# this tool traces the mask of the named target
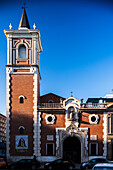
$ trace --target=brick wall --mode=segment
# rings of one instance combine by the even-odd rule
[[[10,143],[11,143],[10,147],[10,151],[11,155],[29,155],[29,156],[33,154],[33,75],[11,75],[11,107],[10,124],[10,131],[11,129],[10,138]],[[28,145],[29,149],[27,153],[16,153],[15,148],[15,135],[20,135],[19,130],[19,126],[23,126],[25,127],[25,131],[24,135],[28,135]],[[21,96],[21,95],[25,96],[24,103],[19,103],[19,96]]]
[[[98,144],[98,155],[102,155],[103,153],[103,116],[102,112],[98,112],[94,113],[95,112],[88,112],[90,113],[86,112],[82,112],[80,116],[80,123],[81,121],[80,126],[82,128],[88,128],[89,130],[89,140],[88,138],[89,143],[92,142],[97,142]],[[90,124],[89,121],[89,115],[92,115],[90,114],[95,114],[99,115],[100,119],[99,117],[99,123],[97,124]],[[90,140],[90,136],[92,135],[97,135],[97,139],[96,141],[94,140],[95,141]]]
[[[55,124],[51,125],[46,123],[45,116],[49,114],[53,114],[51,113],[47,112],[49,113],[42,113],[42,120],[41,124],[42,122],[41,129],[41,154],[42,156],[46,156],[46,143],[54,143],[55,148],[54,146],[55,149],[56,147],[56,128],[65,128],[65,114],[63,113],[54,113],[56,114],[52,113],[56,116],[56,120]],[[47,135],[54,135],[54,140],[52,141],[47,141]]]
[[[64,101],[64,98],[60,96],[56,95],[52,93],[49,93],[40,97],[40,103],[48,103],[49,100],[53,100],[55,104],[56,103],[60,103],[60,101],[61,97]]]

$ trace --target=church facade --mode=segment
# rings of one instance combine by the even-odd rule
[[[4,31],[7,38],[7,55],[6,76],[7,74],[6,82],[6,86],[7,96],[6,100],[7,120],[7,137],[6,150],[7,160],[11,161],[15,161],[24,158],[31,158],[35,155],[39,161],[51,161],[58,158],[70,159],[78,163],[84,162],[94,157],[102,157],[113,160],[113,99],[113,96],[107,96],[104,98],[89,98],[86,103],[84,103],[71,95],[71,96],[67,99],[52,93],[40,96],[40,54],[42,50],[41,42],[40,37],[40,31],[34,27],[34,29],[30,29],[30,27],[25,9],[24,10],[21,19],[19,27],[17,30],[11,29],[11,24],[9,29],[5,29]]]

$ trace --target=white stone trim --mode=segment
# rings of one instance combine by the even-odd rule
[[[10,89],[11,91],[10,86],[10,74],[12,70],[12,68],[6,68],[6,121],[7,119],[6,124],[6,156],[8,160],[10,157]]]
[[[12,64],[12,39],[13,38],[9,37],[7,39],[7,62],[8,66],[10,64]]]
[[[13,74],[33,74],[38,73],[38,71],[37,67],[33,66],[34,67],[24,67],[20,66],[18,67],[14,66],[16,67],[11,68],[13,67],[7,67],[12,70],[11,71],[10,73]],[[31,72],[14,72],[15,69],[20,70],[29,70]]]
[[[38,125],[38,144],[37,142],[38,146],[38,155],[36,156],[40,157],[41,155],[41,112],[39,112],[37,113]]]
[[[55,119],[56,119],[55,115],[51,114],[49,114],[45,116],[46,123],[49,124],[54,124],[55,123]],[[50,121],[52,122],[48,121],[48,117],[51,117],[52,119],[52,121]]]
[[[29,51],[29,64],[31,64],[31,48]]]
[[[22,41],[24,40],[21,40],[21,42],[17,44],[16,49],[16,59],[20,59],[21,59],[18,55],[19,46],[22,45],[24,45],[26,48],[26,58],[22,58],[24,59],[28,59],[28,48],[27,44]],[[20,61],[21,60],[19,60],[19,61]],[[22,60],[22,61],[23,61],[24,60]]]
[[[21,40],[13,40],[13,48],[15,48],[17,43]]]
[[[34,129],[33,132],[34,135],[33,136],[34,142],[33,140],[34,148],[33,146],[34,153],[33,153],[36,157],[38,154],[37,150],[38,152],[38,144],[37,146],[38,140],[38,131],[37,116],[37,91],[38,85],[37,78],[37,74],[34,74],[33,79],[33,86],[34,84],[33,93],[33,98],[34,96],[33,103],[33,110],[34,108],[33,114],[34,118],[33,119],[34,123],[33,124]]]
[[[104,132],[103,137],[103,156],[106,157],[107,157],[107,114],[108,113],[104,112],[103,117],[103,134]]]
[[[95,114],[91,114],[90,116],[89,114],[89,123],[92,124],[97,124],[99,120],[99,115]],[[96,120],[94,122],[90,119],[93,117],[95,117]]]
[[[25,96],[21,95],[18,97],[20,99],[22,96],[25,100]]]
[[[25,127],[23,126],[19,126],[18,129],[20,130],[22,127],[25,131]]]
[[[30,40],[26,41],[28,40],[24,40],[29,47],[31,48],[31,41],[32,40]],[[28,42],[29,41],[30,41],[30,43]]]
[[[13,64],[15,64],[15,50],[13,50]]]
[[[32,63],[35,64],[36,64],[37,56],[37,51],[36,42],[36,38],[32,38],[32,50],[33,48],[32,53]]]

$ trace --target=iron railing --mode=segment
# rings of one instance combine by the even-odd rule
[[[104,108],[108,105],[106,103],[81,103],[81,108]]]
[[[39,105],[38,103],[38,108],[63,108],[62,104],[58,103],[40,103]]]

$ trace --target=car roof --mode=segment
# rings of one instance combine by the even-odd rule
[[[93,166],[95,167],[113,167],[113,163],[99,163],[95,165]]]

